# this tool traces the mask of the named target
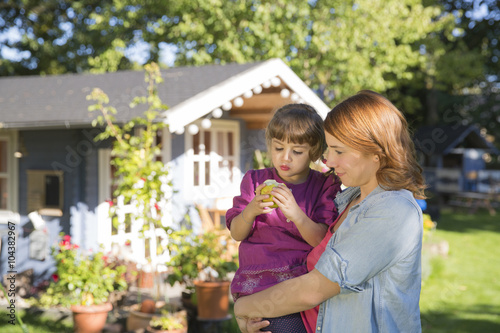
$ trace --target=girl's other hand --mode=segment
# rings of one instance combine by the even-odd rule
[[[287,219],[291,221],[295,221],[301,218],[305,214],[302,210],[298,205],[290,189],[284,186],[279,186],[272,189],[271,193],[274,197],[274,201],[278,206]]]
[[[261,332],[268,333],[273,333],[271,332],[265,332],[260,330],[265,327],[269,326],[270,322],[265,320],[262,320],[262,318],[250,318],[236,317],[236,320],[239,327],[242,333],[258,333],[256,332],[263,333]]]

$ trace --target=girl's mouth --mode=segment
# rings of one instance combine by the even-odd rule
[[[287,167],[289,166],[284,165],[280,166],[280,169],[283,171],[287,171],[291,168]]]

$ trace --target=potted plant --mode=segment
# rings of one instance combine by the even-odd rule
[[[148,327],[146,328],[146,332],[151,333],[187,333],[187,328],[186,315],[185,311],[180,311],[172,313],[170,312],[165,313],[161,316],[154,316],[149,323]]]
[[[228,256],[227,245],[230,240],[227,230],[211,231],[196,235],[192,230],[184,229],[179,230],[167,229],[169,240],[168,248],[170,255],[170,260],[167,264],[171,272],[167,276],[167,282],[171,285],[177,282],[185,284],[188,290],[195,290],[195,294],[197,306],[197,315],[199,319],[222,319],[228,316],[229,300],[229,282],[228,273],[236,271],[237,267],[236,258]]]
[[[112,306],[109,300],[110,293],[127,289],[127,284],[124,275],[126,270],[125,266],[120,265],[113,267],[106,264],[106,259],[102,251],[92,253],[84,251],[76,244],[72,244],[70,235],[61,234],[62,240],[58,242],[57,246],[53,246],[51,250],[52,255],[56,262],[56,271],[52,276],[52,280],[46,291],[40,298],[39,303],[43,306],[61,306],[68,307],[72,310],[74,323],[76,332],[87,333],[100,332],[105,325],[107,316]],[[86,321],[89,316],[91,321]]]
[[[167,321],[183,323],[186,327],[186,311],[180,309],[179,305],[171,303],[166,303],[163,301],[157,301],[150,299],[145,299],[139,304],[132,305],[126,321],[126,327],[127,331],[133,331],[141,329],[147,329],[150,325],[153,318],[167,322]],[[169,319],[161,319],[166,316]],[[159,326],[157,325],[153,325],[152,327]]]

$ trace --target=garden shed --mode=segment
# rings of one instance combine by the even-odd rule
[[[426,180],[432,191],[439,193],[476,192],[500,192],[500,170],[486,170],[487,163],[498,156],[500,152],[494,145],[487,136],[482,134],[480,130],[475,125],[448,124],[433,126],[423,126],[416,131],[414,139],[420,163],[424,169]]]
[[[34,269],[35,279],[49,276],[54,263],[48,255],[48,249],[57,239],[60,232],[71,235],[73,242],[86,249],[92,249],[102,245],[106,251],[127,245],[134,260],[139,263],[161,261],[156,252],[156,245],[161,239],[140,237],[138,223],[132,223],[133,228],[119,229],[113,227],[109,214],[109,202],[113,197],[112,170],[110,164],[110,142],[94,142],[95,136],[102,130],[91,125],[97,115],[89,113],[88,106],[94,103],[86,98],[94,88],[100,88],[109,96],[110,102],[118,111],[117,120],[122,123],[143,114],[144,109],[130,107],[129,103],[137,96],[146,96],[147,90],[144,71],[120,71],[114,73],[11,77],[0,78],[0,230],[5,231],[8,222],[15,223],[18,236],[16,258],[17,272]],[[257,149],[265,149],[264,128],[275,110],[286,103],[300,102],[312,105],[323,118],[329,109],[313,91],[279,58],[256,63],[167,68],[160,71],[164,81],[158,87],[158,95],[168,107],[159,121],[166,121],[169,127],[158,133],[156,139],[162,148],[161,160],[169,165],[173,179],[173,194],[169,209],[163,213],[164,225],[173,225],[183,220],[186,213],[190,214],[195,224],[200,222],[195,206],[224,211],[231,203],[232,197],[239,193],[239,184],[242,176],[252,165],[253,152]],[[1,247],[0,275],[5,274],[7,270],[5,240]],[[120,212],[124,219],[130,212],[126,206]]]

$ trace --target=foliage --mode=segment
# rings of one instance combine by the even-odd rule
[[[181,329],[186,327],[186,311],[180,311],[174,313],[168,312],[164,313],[160,316],[154,316],[151,320],[149,324],[153,329],[168,330]]]
[[[163,49],[168,48],[175,51],[175,66],[254,62],[276,57],[282,59],[330,105],[362,89],[370,88],[384,94],[408,115],[413,124],[446,122],[452,112],[471,122],[477,122],[494,134],[498,128],[498,80],[500,49],[500,9],[497,1],[443,0],[417,0],[299,1],[291,0],[265,1],[247,0],[243,1],[199,0],[160,1],[86,0],[76,2],[67,0],[12,0],[0,7],[0,33],[16,26],[23,35],[21,41],[0,40],[0,44],[19,51],[24,59],[20,61],[0,60],[0,75],[50,74],[89,71],[100,72],[131,68],[139,65],[132,61],[128,51],[141,46],[144,61],[159,61]]]
[[[435,230],[436,228],[437,223],[433,221],[432,220],[431,216],[428,214],[423,214],[423,235],[424,241],[425,241],[431,231]]]
[[[89,111],[100,111],[100,115],[94,120],[93,125],[105,126],[104,131],[96,137],[96,140],[114,139],[113,143],[111,164],[116,168],[115,174],[116,184],[115,197],[123,196],[125,204],[135,204],[139,209],[139,216],[144,222],[143,231],[152,228],[153,230],[161,226],[162,211],[173,193],[170,173],[166,165],[156,158],[161,155],[161,145],[154,142],[159,131],[166,126],[163,122],[156,122],[159,112],[168,109],[162,103],[157,92],[157,85],[162,82],[161,74],[157,64],[153,63],[145,66],[146,73],[145,80],[148,85],[148,96],[136,97],[131,104],[131,108],[141,104],[147,104],[148,108],[144,113],[144,117],[137,117],[120,126],[115,121],[116,108],[109,106],[104,106],[110,102],[107,95],[96,87],[87,98],[97,103],[89,107]],[[113,204],[111,211],[116,208]]]
[[[64,306],[77,305],[95,305],[102,304],[108,301],[109,294],[116,290],[126,290],[127,284],[124,275],[126,270],[126,266],[117,266],[113,267],[106,265],[105,257],[102,251],[94,253],[88,253],[81,250],[77,244],[72,244],[70,235],[61,234],[62,239],[57,245],[51,248],[51,253],[56,262],[56,271],[52,276],[53,280],[50,284],[46,292],[41,297],[39,301],[42,306],[47,306],[60,305]]]
[[[254,152],[253,157],[253,169],[262,169],[267,168],[272,166],[272,162],[271,157],[269,153],[265,151],[264,152],[258,149],[257,148]]]
[[[6,320],[0,322],[0,331],[3,333],[51,333],[57,332],[58,333],[74,333],[73,322],[71,316],[54,320],[54,317],[46,314],[40,314],[40,309],[36,308],[26,309],[17,308],[16,311],[16,317],[21,315],[24,319],[24,324],[27,330],[23,330],[22,325],[12,325]],[[0,315],[4,318],[8,317],[6,310],[1,310]]]
[[[14,311],[15,320],[9,315],[5,316],[12,320],[8,320],[10,325],[14,325],[14,320],[18,322],[23,332],[24,333],[29,333],[28,327],[24,323],[22,319],[20,314],[16,314]],[[5,289],[2,283],[0,283],[0,290],[2,291],[3,297],[7,300],[7,304],[9,304],[10,305],[6,307],[10,312],[10,306],[14,306],[14,310],[15,308],[15,304],[16,300],[15,299],[11,299],[8,295],[9,295]]]
[[[167,265],[171,271],[167,277],[167,282],[172,286],[177,282],[184,283],[187,287],[192,289],[194,285],[194,280],[199,279],[207,281],[226,280],[228,273],[236,271],[237,267],[236,258],[228,257],[227,244],[229,239],[229,235],[214,231],[205,232],[199,235],[188,229],[174,230],[167,227],[167,233],[169,236],[169,242],[167,246],[170,254],[170,260]]]

